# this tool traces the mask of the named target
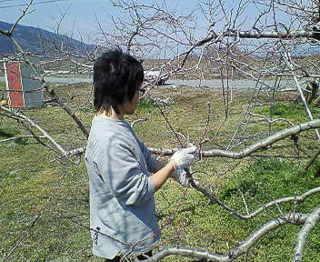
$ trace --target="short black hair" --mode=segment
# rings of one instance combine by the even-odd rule
[[[97,58],[94,64],[93,71],[94,99],[94,106],[97,111],[109,111],[111,107],[119,114],[118,105],[120,105],[127,101],[131,101],[142,83],[144,78],[144,72],[142,64],[137,59],[118,48],[107,51]]]

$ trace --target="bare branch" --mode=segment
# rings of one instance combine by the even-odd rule
[[[217,204],[228,212],[232,215],[239,219],[243,220],[247,220],[253,218],[261,213],[274,206],[277,206],[281,204],[290,202],[294,202],[295,204],[304,202],[306,199],[315,194],[320,192],[320,187],[317,187],[310,190],[298,196],[293,196],[281,198],[271,201],[270,202],[263,205],[254,211],[250,213],[244,214],[242,214],[238,211],[232,208],[223,202],[219,199],[213,194],[208,193],[208,191],[204,192],[199,190],[198,186],[195,186],[195,189],[201,192],[207,197],[209,198],[211,203],[216,204]]]
[[[27,122],[33,127],[34,127],[40,131],[43,135],[45,137],[49,140],[62,155],[67,155],[67,153],[62,146],[55,141],[45,130],[38,125],[32,120],[23,114],[18,112],[16,112],[5,107],[0,105],[0,109],[4,111],[9,114],[19,118],[20,119]]]
[[[320,218],[320,207],[316,207],[310,215],[308,215],[303,227],[302,228],[299,233],[297,239],[297,243],[295,249],[294,261],[297,262],[301,262],[302,260],[303,254],[302,256],[304,245],[305,247],[307,237],[310,232],[314,227],[319,220]]]
[[[0,140],[0,143],[4,143],[9,142],[16,140],[30,138],[34,138],[34,136],[32,135],[23,135],[25,136],[21,136],[11,137],[6,139]],[[39,138],[45,138],[45,136],[39,136]]]
[[[47,91],[51,98],[53,98],[56,103],[60,105],[60,106],[75,122],[84,135],[88,138],[89,134],[88,130],[86,128],[80,119],[76,116],[75,112],[71,112],[73,111],[58,97],[53,89],[49,89],[45,84],[45,90]]]
[[[26,7],[25,8],[22,12],[22,13],[18,19],[16,21],[8,32],[7,36],[10,36],[8,37],[12,36],[13,33],[16,27],[24,16],[26,16],[28,11],[31,6],[33,2],[33,0],[30,0]]]
[[[318,119],[312,121],[297,125],[293,127],[282,130],[254,144],[238,152],[234,152],[226,150],[215,149],[202,151],[199,153],[204,157],[225,157],[229,158],[240,159],[246,157],[259,150],[264,149],[273,144],[277,142],[293,135],[299,134],[301,132],[320,127],[320,120]],[[169,149],[153,148],[149,148],[150,151],[156,154],[165,155],[171,155],[178,149]]]
[[[283,225],[288,224],[288,223],[298,225],[303,224],[306,220],[308,216],[303,214],[297,213],[289,213],[283,216],[272,220],[268,222],[254,232],[243,241],[241,241],[239,245],[235,247],[230,250],[225,254],[210,253],[206,251],[201,251],[193,249],[187,248],[167,248],[155,254],[151,257],[144,261],[149,262],[158,261],[164,258],[172,255],[176,255],[186,257],[190,257],[200,259],[207,259],[211,261],[223,261],[225,262],[234,260],[240,256],[244,254],[253,246],[263,237],[268,233]]]

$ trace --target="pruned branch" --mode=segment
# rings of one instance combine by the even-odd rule
[[[279,141],[292,136],[311,129],[320,128],[320,119],[315,120],[304,123],[280,131],[242,150],[238,152],[231,151],[218,149],[206,150],[199,151],[199,154],[204,157],[224,157],[228,158],[239,159],[247,157],[256,152],[260,150],[265,150],[269,146]],[[151,152],[158,155],[169,156],[175,153],[175,152],[180,149],[176,148],[172,149],[147,147]],[[76,154],[82,154],[86,148],[81,148],[75,149]]]
[[[224,157],[236,159],[240,159],[248,156],[260,150],[263,150],[269,146],[277,142],[293,135],[297,135],[301,132],[306,131],[311,129],[315,129],[320,127],[320,120],[317,119],[282,130],[262,140],[238,152],[236,152],[225,150],[215,149],[209,150],[205,150],[198,153],[205,157]],[[150,151],[156,154],[163,155],[171,155],[178,149],[169,149],[153,148],[149,148]]]
[[[313,38],[318,40],[320,37],[320,33],[319,31],[315,31],[297,30],[295,31],[293,30],[289,32],[266,32],[246,31],[231,31],[223,32],[223,36],[234,37],[244,38],[251,39],[260,39],[264,38],[271,39],[276,39],[289,40],[301,38]]]
[[[306,240],[311,230],[313,229],[320,219],[320,207],[318,207],[314,209],[312,213],[308,215],[304,224],[298,235],[297,239],[297,243],[295,249],[294,262],[301,262],[302,260],[303,254],[303,250],[306,243]]]
[[[303,224],[307,219],[308,215],[297,213],[289,213],[285,215],[272,220],[268,222],[262,226],[250,235],[237,246],[231,249],[227,252],[225,254],[211,253],[207,251],[200,251],[195,249],[187,248],[166,248],[144,261],[149,262],[158,261],[166,257],[174,255],[178,256],[189,257],[199,259],[207,259],[210,261],[224,261],[222,262],[232,261],[244,254],[258,242],[262,238],[267,234],[272,231],[283,225],[290,223],[290,224],[299,225]]]

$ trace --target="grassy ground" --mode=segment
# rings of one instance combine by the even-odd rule
[[[83,161],[77,164],[77,158],[70,161],[63,161],[55,154],[31,139],[20,139],[13,142],[0,144],[0,226],[0,260],[15,261],[103,261],[91,255],[91,242],[88,229],[89,224],[88,211],[88,181]],[[217,206],[209,204],[207,200],[194,190],[180,187],[174,181],[169,181],[156,195],[162,233],[161,245],[186,246],[209,250],[213,252],[224,252],[237,244],[265,222],[281,214],[276,207],[249,221],[239,221]],[[193,171],[198,171],[197,177],[201,183],[207,185],[226,203],[244,212],[243,196],[249,209],[253,210],[262,204],[276,198],[298,194],[319,185],[319,179],[314,176],[317,165],[307,174],[300,174],[305,161],[296,159],[262,158],[252,158],[234,161],[217,158],[199,160],[194,166]],[[238,93],[231,107],[228,120],[224,119],[223,101],[220,94],[205,90],[179,89],[175,90],[163,89],[153,92],[158,97],[171,97],[176,102],[165,109],[165,114],[176,130],[185,134],[189,141],[197,144],[203,133],[207,133],[207,148],[225,146],[232,135],[238,122],[243,118],[241,113],[246,106],[251,93]],[[269,234],[245,255],[236,261],[291,261],[296,236],[299,231],[299,226],[287,225]],[[25,110],[25,114],[35,120],[66,148],[71,149],[85,144],[85,138],[65,113],[57,107],[49,106],[39,109]],[[175,147],[178,143],[168,128],[157,107],[147,100],[140,104],[136,113],[127,120],[131,121],[141,118],[148,118],[148,121],[136,125],[135,130],[147,145],[157,147]],[[56,87],[56,92],[65,99],[89,128],[94,113],[90,105],[91,87],[83,86]],[[283,101],[273,104],[272,110],[264,104],[256,108],[256,113],[286,118],[295,123],[307,120],[302,108],[295,104]],[[309,237],[305,251],[305,261],[320,261],[319,225],[315,227]],[[22,127],[14,121],[0,116],[0,140],[14,136],[27,134]],[[313,141],[314,132],[310,131],[300,137],[300,157],[305,156],[315,150],[317,146]],[[308,213],[318,204],[318,196],[314,195],[301,206],[295,207],[289,204],[280,208],[283,213],[295,209]],[[273,154],[291,155],[297,152],[291,140],[287,139],[272,149]],[[243,133],[247,136],[258,133],[265,136],[269,131],[269,127],[260,122],[251,124]],[[206,129],[208,101],[211,102],[212,113]],[[272,131],[288,126],[281,122],[272,126]],[[185,258],[167,258],[165,261],[185,261]],[[244,145],[234,145],[233,150],[239,149]],[[314,113],[318,114],[320,110],[313,108]],[[250,138],[245,144],[249,144]]]
[[[0,90],[4,90],[5,88],[5,83],[4,82],[0,82]],[[5,97],[5,96],[4,92],[2,93],[0,93],[0,99],[6,98]]]

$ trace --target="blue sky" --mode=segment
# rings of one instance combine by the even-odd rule
[[[31,9],[32,13],[27,16],[22,20],[21,24],[39,27],[51,31],[55,31],[60,17],[66,12],[68,12],[61,25],[61,32],[68,35],[72,33],[74,37],[79,39],[80,34],[86,41],[93,42],[99,30],[97,20],[99,20],[103,25],[105,29],[109,29],[112,24],[111,19],[112,16],[118,16],[119,14],[118,10],[113,6],[110,0],[67,0],[58,2],[40,3],[46,0],[34,0],[34,4]],[[0,0],[0,20],[6,22],[13,23],[21,13],[23,6],[17,6],[25,3],[25,0]],[[198,1],[186,0],[170,0],[170,7],[179,9],[183,7],[185,11],[193,9],[197,5]]]
[[[31,6],[32,13],[23,18],[21,24],[39,27],[51,31],[55,31],[57,27],[57,24],[61,16],[66,12],[68,12],[61,25],[61,32],[69,35],[71,33],[75,34],[77,39],[79,34],[88,39],[93,38],[97,32],[97,18],[106,22],[110,23],[109,19],[114,11],[111,2],[107,0],[68,0],[59,2],[40,4],[41,0],[34,0],[35,5]],[[24,3],[26,1],[20,0],[12,0],[7,2],[0,2],[0,20],[11,23],[13,23],[21,13],[22,7],[8,7],[7,9],[5,6]],[[5,8],[1,8],[3,5]]]
[[[57,27],[57,23],[62,14],[67,13],[61,25],[60,33],[80,39],[80,35],[86,43],[94,43],[99,33],[99,29],[97,20],[99,20],[103,26],[105,31],[110,31],[112,28],[112,23],[111,16],[122,17],[117,8],[113,7],[111,0],[57,0],[57,2],[50,0],[35,0],[31,9],[32,13],[25,17],[21,22],[21,24],[39,27],[53,32]],[[18,6],[29,1],[25,0],[0,0],[0,20],[11,23],[15,22],[17,18],[21,13],[23,6]],[[199,1],[191,0],[167,0],[168,9],[175,10],[180,14],[186,14],[192,10],[197,9],[199,12]],[[257,7],[250,5],[243,16],[244,25],[250,25],[254,20],[257,15]],[[202,31],[200,27],[205,25],[205,21],[199,18],[198,30],[199,34],[205,33],[204,28]],[[138,2],[151,3],[157,1],[161,3],[166,0],[141,0]],[[239,1],[225,0],[228,6],[232,5],[236,5]]]

